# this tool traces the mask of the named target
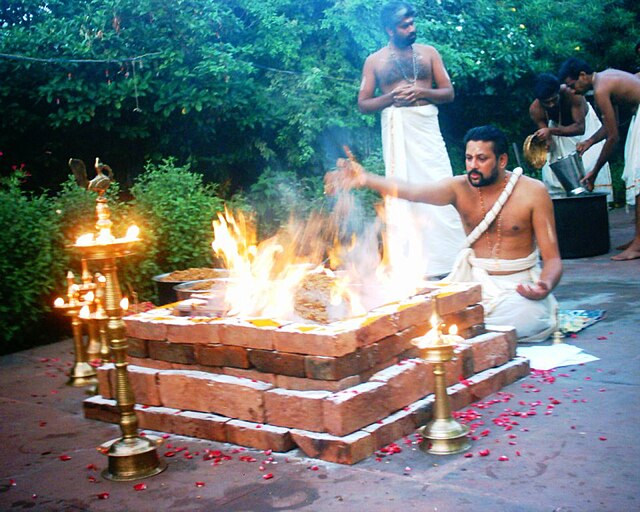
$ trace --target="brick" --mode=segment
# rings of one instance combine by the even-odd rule
[[[201,317],[182,318],[180,322],[168,323],[167,328],[167,340],[175,343],[208,344],[219,343],[219,327],[221,323],[220,319],[216,319]]]
[[[127,355],[135,357],[144,358],[148,357],[150,355],[148,353],[147,340],[133,337],[128,337],[127,342]]]
[[[384,384],[386,389],[386,401],[390,411],[396,411],[433,392],[434,379],[431,366],[419,359],[410,359],[399,363],[377,373],[370,378],[369,382],[379,382]]]
[[[176,343],[167,341],[149,341],[148,344],[150,358],[162,361],[185,364],[196,364],[194,344]]]
[[[469,339],[486,333],[487,331],[485,324],[478,324],[458,332],[458,335],[465,339]]]
[[[171,428],[170,432],[181,435],[223,442],[227,440],[227,432],[226,425],[230,419],[217,415],[191,411],[184,411],[171,416]]]
[[[434,401],[436,397],[432,394],[407,406],[407,409],[410,413],[416,426],[426,425],[432,418]]]
[[[171,418],[182,411],[173,408],[153,406],[138,406],[136,412],[138,419],[138,425],[141,430],[153,430],[159,432],[174,433],[174,425]]]
[[[395,308],[383,308],[369,312],[361,321],[361,325],[358,329],[356,335],[357,342],[360,347],[369,345],[384,338],[393,334],[399,330],[395,322],[395,315],[396,309]]]
[[[301,391],[281,389],[275,389],[265,392],[266,423],[280,426],[320,432],[324,429],[323,416],[323,400],[332,394],[328,391]]]
[[[411,327],[421,325],[429,325],[429,321],[434,311],[434,302],[430,297],[418,296],[401,303],[398,307],[395,323],[400,332]]]
[[[158,320],[152,320],[148,318],[141,319],[141,315],[135,315],[124,318],[126,334],[130,337],[151,340],[166,340],[167,326],[165,322]]]
[[[338,437],[327,434],[294,429],[290,432],[294,442],[308,457],[319,458],[326,461],[343,464],[354,464],[364,459],[372,454],[375,449],[373,436],[366,432],[360,431],[344,437]]]
[[[247,321],[231,318],[221,322],[219,328],[220,343],[227,345],[231,345],[257,349],[272,350],[274,347],[274,331],[281,325],[276,322],[266,319],[254,319]]]
[[[441,320],[445,325],[442,332],[448,332],[451,325],[456,325],[459,332],[476,325],[484,324],[484,308],[482,304],[475,304],[465,308],[442,316]]]
[[[97,377],[98,381],[97,390],[99,395],[106,399],[111,399],[115,397],[115,391],[112,386],[111,375],[114,371],[116,367],[111,363],[107,363],[109,364],[104,364],[96,369]]]
[[[445,287],[434,293],[436,298],[436,307],[438,314],[441,318],[446,315],[459,311],[471,305],[481,303],[482,296],[481,293],[481,287],[479,284],[459,283],[455,283]]]
[[[486,325],[486,329],[490,331],[503,333],[506,337],[509,349],[509,359],[513,359],[516,355],[517,347],[517,334],[516,329],[512,326],[503,326],[491,324],[492,325]]]
[[[445,363],[445,380],[447,387],[458,383],[462,379],[466,379],[470,377],[474,374],[474,355],[470,346],[466,345],[459,345],[454,350],[454,356],[452,360]]]
[[[517,356],[508,363],[500,367],[500,370],[504,372],[504,386],[508,385],[530,374],[530,361],[526,358]]]
[[[477,401],[498,391],[503,387],[505,375],[498,369],[488,369],[476,375],[470,379],[471,383],[469,387],[472,397],[472,401]]]
[[[334,394],[324,400],[324,413],[325,431],[336,436],[344,436],[387,416],[391,411],[388,402],[388,390],[383,382],[367,382]]]
[[[376,364],[383,363],[389,361],[400,354],[413,347],[412,339],[418,335],[416,334],[419,330],[410,328],[398,333],[394,334],[385,338],[374,344],[376,348]]]
[[[276,384],[276,375],[274,374],[261,372],[257,370],[253,369],[248,369],[227,367],[222,369],[222,373],[236,377],[248,379],[252,381],[258,381],[271,384],[275,386]]]
[[[231,376],[210,374],[203,372],[191,371],[170,370],[158,372],[158,378],[161,401],[165,406],[183,410],[190,410],[204,412],[211,412],[234,418],[258,422],[264,421],[264,403],[263,399],[264,391],[271,389],[272,385],[262,382],[256,382]]]
[[[447,388],[450,407],[451,411],[455,411],[460,410],[470,405],[475,400],[472,394],[472,390],[469,386],[462,384],[457,384]]]
[[[341,356],[355,351],[358,347],[356,336],[357,325],[349,322],[337,322],[328,326],[304,324],[290,324],[274,331],[274,348],[278,351],[309,355],[330,356]]]
[[[83,410],[85,418],[112,423],[119,423],[120,419],[120,414],[118,411],[116,401],[112,399],[106,399],[97,395],[86,399],[83,403]]]
[[[373,424],[363,428],[363,431],[371,434],[374,439],[374,448],[377,449],[386,446],[395,441],[414,432],[416,428],[415,419],[411,411],[407,410],[401,410]]]
[[[251,349],[249,352],[249,360],[254,367],[261,372],[300,377],[305,377],[305,355],[273,351]]]
[[[314,356],[306,356],[304,361],[305,365],[305,370],[307,378],[326,380],[339,380],[351,375],[356,375],[376,366],[376,348],[372,345],[340,357]]]
[[[278,452],[285,452],[294,448],[294,444],[292,438],[288,429],[276,426],[252,423],[238,420],[232,420],[226,423],[227,438],[228,442],[239,445],[265,450],[272,450]]]
[[[132,391],[136,403],[154,406],[162,405],[156,380],[156,375],[160,370],[129,365],[127,369],[127,373],[131,391]],[[115,369],[113,373],[115,374]]]
[[[476,373],[498,366],[507,362],[510,358],[510,350],[507,335],[499,332],[490,332],[465,341],[473,350],[474,370]]]
[[[279,375],[276,378],[276,386],[280,388],[287,389],[304,391],[317,390],[325,390],[335,392],[343,390],[358,385],[361,381],[361,377],[356,375],[347,377],[343,379],[335,381],[303,378]]]
[[[246,368],[251,368],[248,355],[248,350],[247,348],[216,344],[210,345],[195,345],[195,354],[197,363],[206,366],[225,367]]]
[[[136,357],[128,356],[126,361],[130,364],[142,367],[151,368],[162,370],[172,369],[172,363],[165,361],[161,361],[153,359],[147,358],[140,358]]]

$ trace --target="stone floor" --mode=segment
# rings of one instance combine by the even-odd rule
[[[563,308],[607,309],[607,318],[566,341],[601,359],[581,366],[568,366],[549,373],[536,372],[469,408],[476,412],[476,439],[467,455],[435,456],[418,451],[413,438],[401,439],[387,451],[350,467],[306,458],[299,452],[272,454],[178,436],[169,436],[159,451],[169,468],[159,475],[136,482],[109,482],[99,475],[108,460],[95,447],[121,434],[117,426],[84,419],[82,409],[85,390],[65,386],[67,372],[72,360],[71,342],[67,340],[0,358],[0,444],[0,510],[100,511],[211,510],[238,511],[391,511],[409,509],[424,511],[640,511],[640,448],[631,427],[640,423],[640,260],[618,263],[609,260],[615,249],[607,255],[565,261],[565,273],[556,294]],[[612,248],[632,238],[633,216],[621,209],[610,212]]]

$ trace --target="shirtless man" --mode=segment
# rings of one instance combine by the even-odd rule
[[[339,170],[327,174],[325,180],[327,191],[364,187],[375,190],[382,194],[439,206],[452,205],[457,211],[463,224],[469,248],[462,251],[448,281],[479,281],[483,288],[483,303],[488,324],[515,325],[520,341],[542,341],[554,330],[556,302],[551,293],[561,278],[562,266],[556,236],[553,206],[546,188],[540,181],[521,175],[521,168],[512,173],[506,170],[508,159],[508,146],[504,133],[492,126],[472,128],[465,137],[466,176],[453,176],[431,184],[417,185],[368,173],[357,164],[342,160],[338,164]],[[538,267],[538,250],[543,264],[542,271]]]
[[[368,57],[363,67],[361,87],[358,97],[358,107],[362,113],[381,112],[383,152],[387,176],[393,176],[414,183],[431,183],[452,175],[451,166],[439,125],[437,105],[454,101],[454,91],[439,52],[431,46],[416,43],[415,10],[407,2],[391,2],[383,7],[381,14],[382,25],[389,38],[388,45]],[[415,205],[392,199],[387,202],[386,220],[391,260],[400,259],[417,248],[421,253],[421,265],[424,274],[435,275],[448,273],[464,239],[459,219],[453,208],[437,209],[427,205]],[[432,240],[438,240],[437,247]]]
[[[552,197],[565,197],[566,192],[550,167],[551,163],[574,152],[577,144],[601,128],[601,123],[593,109],[583,97],[575,95],[553,75],[549,73],[543,73],[536,78],[534,90],[535,99],[531,104],[529,110],[530,117],[538,128],[534,135],[539,139],[545,141],[549,152],[549,157],[542,169],[542,178]],[[595,183],[596,191],[608,193],[607,202],[613,202],[613,193],[609,166],[607,162],[600,172]],[[601,142],[583,154],[582,158],[585,170],[588,174],[593,169],[604,142]]]
[[[570,58],[563,63],[559,72],[559,77],[575,94],[584,95],[588,90],[593,90],[596,104],[600,111],[603,121],[603,126],[586,140],[577,145],[578,152],[582,154],[595,144],[606,139],[594,168],[584,179],[586,186],[591,190],[599,171],[608,160],[619,139],[618,125],[615,110],[615,106],[625,106],[631,110],[636,109],[640,103],[640,77],[617,69],[607,69],[601,72],[596,72],[582,59]],[[640,124],[635,115],[630,125],[625,146],[625,165],[623,176],[626,186],[626,202],[631,205],[635,204],[635,236],[623,252],[613,257],[615,261],[628,260],[640,258],[640,203],[638,196],[640,192]]]

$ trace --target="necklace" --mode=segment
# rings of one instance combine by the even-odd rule
[[[404,80],[412,84],[416,82],[418,76],[417,55],[413,46],[414,45],[410,45],[412,56],[413,78],[409,78],[406,73],[401,61],[391,47],[390,42],[388,46],[390,53],[391,57],[401,73]]]
[[[494,246],[493,241],[488,228],[486,232],[486,238],[490,256],[495,260],[499,260],[501,241],[502,211],[499,212],[496,218],[496,242]],[[478,187],[477,190],[478,191],[483,218],[485,218],[487,213],[482,192],[482,187]],[[508,182],[507,174],[505,173],[503,189],[504,190]]]

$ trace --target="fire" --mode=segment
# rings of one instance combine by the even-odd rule
[[[54,300],[54,307],[63,307],[65,303],[64,299],[60,297],[59,297]]]

